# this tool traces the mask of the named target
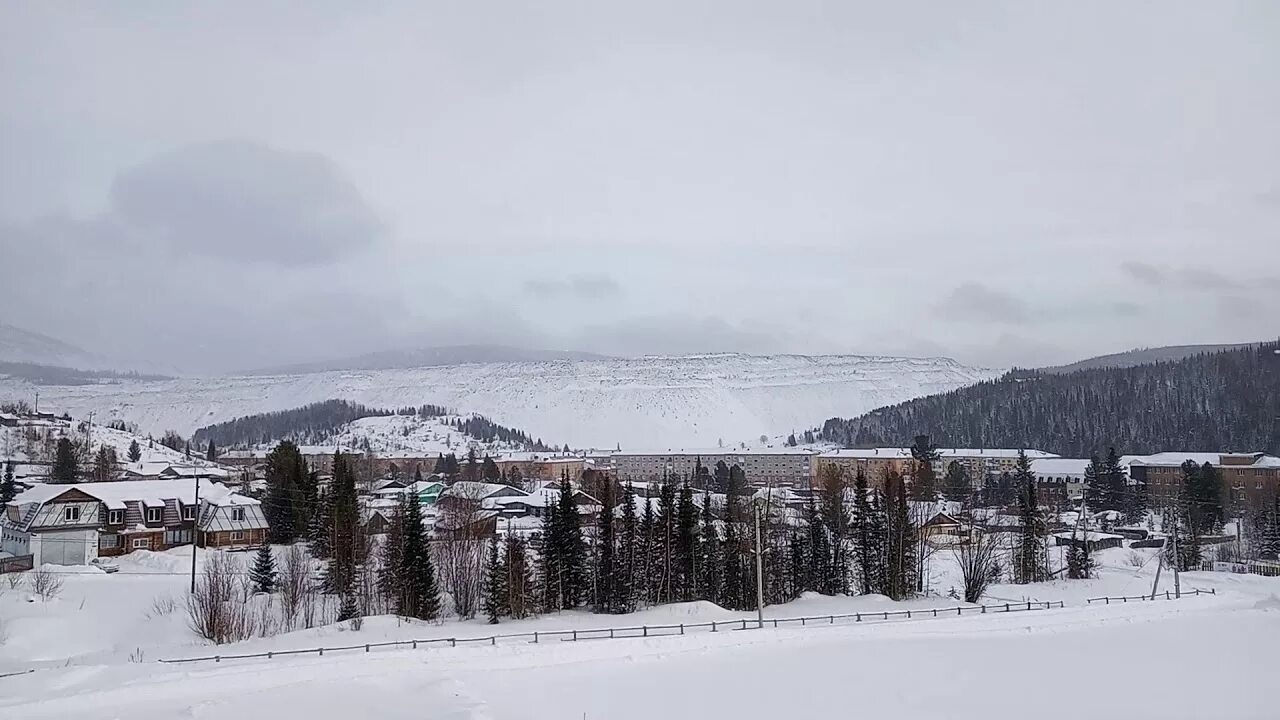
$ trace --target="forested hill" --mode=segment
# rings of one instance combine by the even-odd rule
[[[393,411],[373,408],[339,399],[332,399],[288,410],[250,415],[196,429],[191,440],[201,446],[211,440],[220,448],[268,443],[287,438],[306,444],[318,442],[326,439],[342,425],[363,417],[392,415]]]
[[[1035,448],[1079,458],[1112,446],[1124,453],[1149,453],[1167,450],[1200,451],[1229,450],[1280,453],[1280,343],[1264,343],[1256,346],[1191,356],[1179,360],[1122,368],[1097,368],[1062,374],[1015,370],[998,379],[880,409],[855,419],[831,418],[823,426],[823,439],[851,446],[908,446],[915,435],[928,433],[934,443],[942,447]]]

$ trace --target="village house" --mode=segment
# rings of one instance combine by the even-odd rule
[[[1201,465],[1208,464],[1217,469],[1221,477],[1223,489],[1234,500],[1256,502],[1265,500],[1280,490],[1280,458],[1260,452],[1164,452],[1145,456],[1123,456],[1120,463],[1127,468],[1131,481],[1145,482],[1151,498],[1164,500],[1176,497],[1183,481],[1182,464],[1188,461]]]
[[[255,548],[265,541],[268,527],[259,501],[239,494],[206,479],[180,479],[39,485],[18,495],[6,506],[0,520],[4,551],[16,556],[32,555],[34,564],[80,565],[98,557],[116,556],[140,549],[159,551],[196,542],[199,546],[238,549]]]

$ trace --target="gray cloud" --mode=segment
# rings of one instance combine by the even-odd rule
[[[1123,272],[1133,279],[1148,286],[1157,287],[1164,287],[1169,281],[1166,271],[1159,267],[1150,263],[1135,261],[1124,261],[1120,267]]]
[[[133,231],[182,253],[191,252],[243,262],[270,262],[278,264],[322,264],[366,247],[383,233],[382,224],[365,203],[358,191],[327,158],[319,154],[287,152],[244,141],[220,141],[185,146],[155,157],[118,175],[111,189],[112,208],[117,218]]]
[[[542,299],[553,299],[568,298],[582,300],[604,300],[617,298],[623,293],[620,286],[612,276],[598,274],[574,274],[562,280],[548,279],[533,279],[525,281],[523,287],[525,294]]]
[[[1032,318],[1032,312],[1027,303],[1013,295],[987,287],[981,284],[970,282],[958,286],[945,297],[939,306],[939,310],[943,316],[951,319],[981,323],[1024,324]]]

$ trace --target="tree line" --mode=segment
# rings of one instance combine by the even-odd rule
[[[1032,447],[1071,457],[1088,457],[1112,446],[1137,455],[1169,450],[1247,450],[1280,453],[1280,355],[1278,342],[1132,367],[1087,369],[1063,374],[1017,369],[998,379],[880,409],[854,419],[831,418],[822,425],[821,438],[850,447],[905,446],[916,433],[927,433],[945,447]]]

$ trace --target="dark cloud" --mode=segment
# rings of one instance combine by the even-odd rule
[[[265,262],[281,264],[322,264],[367,246],[382,234],[382,225],[355,188],[326,157],[320,154],[288,152],[249,142],[228,140],[186,146],[157,156],[118,175],[111,189],[112,208],[117,219],[132,231],[183,253],[191,252],[243,262]]]
[[[526,281],[523,287],[525,294],[542,299],[552,299],[567,298],[586,300],[604,300],[618,298],[622,293],[621,287],[611,276],[594,274],[576,274],[562,280],[548,279],[535,279]]]
[[[978,283],[965,283],[955,288],[944,298],[939,307],[941,314],[949,319],[983,323],[1024,324],[1031,319],[1031,310],[1025,302],[1014,296]]]

